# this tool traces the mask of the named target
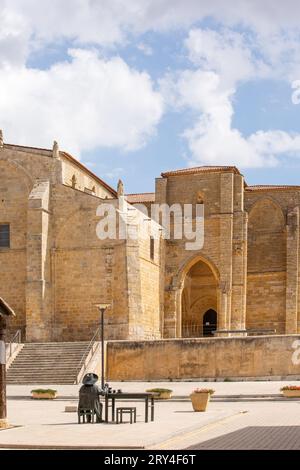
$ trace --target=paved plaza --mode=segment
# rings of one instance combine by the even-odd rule
[[[79,386],[48,386],[58,390],[58,398],[53,401],[34,401],[30,399],[30,390],[37,386],[8,386],[8,410],[9,422],[15,427],[0,432],[0,448],[58,448],[161,449],[300,449],[300,399],[285,399],[280,396],[280,388],[285,384],[295,384],[298,382],[224,382],[208,383],[182,382],[154,383],[132,382],[110,384],[116,389],[122,388],[126,392],[142,392],[149,388],[157,386],[174,389],[173,399],[168,401],[157,401],[155,407],[155,422],[144,423],[144,404],[136,401],[137,411],[137,423],[132,425],[128,423],[118,425],[113,423],[87,424],[77,425],[77,413],[65,413],[65,406],[77,404]],[[216,393],[205,413],[194,413],[188,395],[198,386],[216,389]]]

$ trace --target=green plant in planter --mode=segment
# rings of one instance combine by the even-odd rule
[[[157,395],[157,398],[163,399],[167,399],[170,398],[173,391],[173,390],[162,388],[152,388],[154,389],[149,389],[145,391],[148,392],[153,393]]]
[[[296,398],[300,398],[300,386],[292,385],[288,385],[286,386],[285,386],[280,389],[284,396],[287,397],[292,398],[292,397]]]
[[[35,389],[31,391],[32,397],[32,398],[37,399],[52,399],[56,398],[57,390],[49,389]]]
[[[280,391],[289,391],[287,390],[296,391],[300,391],[300,386],[296,386],[288,385],[289,386],[285,386],[280,389]]]
[[[215,390],[211,389],[201,388],[198,388],[194,389],[192,393],[205,393],[211,395],[213,395],[215,392]]]

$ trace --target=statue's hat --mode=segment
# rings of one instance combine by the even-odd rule
[[[94,385],[98,380],[98,376],[96,374],[92,373],[87,373],[83,378],[82,384],[83,383],[85,385]]]

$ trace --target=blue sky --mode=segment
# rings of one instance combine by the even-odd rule
[[[51,148],[53,140],[58,140],[61,149],[68,151],[114,187],[122,177],[127,192],[145,192],[154,190],[155,179],[164,170],[201,165],[237,165],[249,184],[300,184],[300,105],[291,97],[300,78],[300,28],[297,23],[300,7],[296,1],[288,0],[282,5],[275,6],[268,1],[239,1],[239,8],[234,0],[223,3],[218,0],[205,1],[153,0],[66,0],[63,4],[57,0],[0,0],[0,123],[6,142]]]

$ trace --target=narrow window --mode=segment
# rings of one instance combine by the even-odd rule
[[[8,224],[0,224],[0,248],[9,248],[10,246],[10,225]]]
[[[150,239],[150,259],[153,260],[154,260],[154,252],[155,246],[154,241],[155,243],[154,237],[151,236]]]
[[[71,185],[73,186],[71,187],[75,189],[77,184],[77,179],[75,175],[76,174],[74,174],[71,179]]]

